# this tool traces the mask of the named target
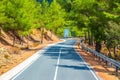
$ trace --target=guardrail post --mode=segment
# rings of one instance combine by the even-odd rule
[[[103,62],[103,58],[101,58],[101,62]]]
[[[110,67],[112,67],[112,63],[110,63]]]
[[[107,65],[107,63],[109,62],[105,61],[106,65]]]
[[[97,60],[99,62],[105,62],[106,64],[107,65],[111,67],[113,67],[114,65],[115,71],[115,75],[118,76],[119,72],[118,74],[120,67],[120,63],[112,59],[107,57],[104,55],[98,53],[94,50],[93,50],[86,46],[82,45],[82,49],[86,52],[94,53],[92,54],[97,57],[94,59]]]
[[[120,67],[116,66],[116,76],[118,76],[118,72],[119,68]]]
[[[99,63],[101,58],[99,57],[98,57],[99,59]]]

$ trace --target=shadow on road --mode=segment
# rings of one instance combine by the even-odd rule
[[[88,67],[85,66],[85,65],[82,65],[82,66],[80,65],[80,66],[73,66],[73,65],[59,65],[59,67],[62,67],[62,68],[72,68],[72,69],[76,69],[76,70],[90,70]],[[91,69],[91,70],[93,70]]]
[[[77,55],[75,50],[73,46],[73,43],[60,43],[54,46],[52,46],[46,50],[48,51],[44,52],[46,53],[42,55],[47,56],[53,59],[58,59],[59,52],[60,54],[61,52],[60,59],[71,60],[82,62],[81,61],[83,62],[81,58],[80,59],[79,55]]]

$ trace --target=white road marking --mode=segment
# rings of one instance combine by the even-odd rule
[[[30,63],[24,68],[16,75],[14,75],[16,76],[11,79],[12,80],[16,79],[21,73],[22,73],[30,66],[40,57],[42,56],[42,54],[38,56],[35,56],[37,57],[33,60],[32,61],[31,63]]]
[[[60,50],[57,63],[55,72],[54,79],[55,80],[57,79],[57,75],[59,63],[60,61],[60,57],[62,48],[60,48]]]
[[[31,63],[30,63],[25,67],[16,75],[15,74],[15,78],[14,76],[11,80],[14,80],[16,78],[22,73],[30,66],[39,58],[43,55],[42,54],[44,54],[45,51],[51,46],[56,45],[54,44],[49,44],[48,46],[44,48],[46,50],[40,50],[37,52],[36,53],[36,58],[33,59]],[[28,61],[29,61],[29,60],[28,59]],[[41,53],[41,54],[40,54],[40,53]]]
[[[102,79],[98,78],[94,71],[90,69],[94,69],[91,67],[87,65],[89,64],[85,62],[85,61],[81,56],[76,50],[77,49],[74,49],[79,56],[82,60],[84,63],[88,68],[95,78],[96,80],[100,80]]]
[[[26,69],[40,57],[43,55],[41,54],[45,54],[44,53],[49,47],[57,44],[57,43],[53,44],[50,44],[45,47],[37,52],[27,59],[12,69],[0,76],[0,80],[13,80],[17,77],[24,71],[26,70],[24,69]]]
[[[40,50],[40,51],[35,53],[35,54],[24,61],[17,66],[12,69],[4,74],[0,76],[1,80],[11,80],[11,78],[15,76],[16,77],[22,72],[35,61],[40,57],[45,50]],[[13,80],[13,79],[12,78],[12,80]]]

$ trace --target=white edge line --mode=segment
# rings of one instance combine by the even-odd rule
[[[43,55],[39,55],[41,56],[37,56],[36,59],[35,59],[29,64],[25,67],[18,73],[16,74],[18,75],[13,76],[13,78],[9,80],[14,80],[16,78],[23,72],[31,65],[40,57]]]
[[[37,52],[32,56],[27,59],[23,62],[19,64],[15,67],[10,70],[2,75],[0,77],[1,80],[9,80],[14,77],[15,76],[16,78],[19,74],[20,76],[20,72],[21,73],[27,68],[34,62],[43,54],[41,53],[45,51],[41,50],[40,51],[42,52]],[[12,79],[12,80],[13,80],[14,79]]]
[[[100,77],[96,75],[98,74],[94,74],[97,72],[93,71],[94,70],[90,65],[89,67],[87,62],[86,64],[86,62],[76,50],[75,47],[74,49],[79,56],[85,64],[89,69],[90,71],[96,79],[97,80],[102,80],[99,78]],[[92,69],[92,70],[91,71],[91,69]]]
[[[58,67],[59,65],[61,52],[62,48],[60,48],[59,54],[56,67],[54,76],[54,80],[58,79],[57,78]],[[61,43],[67,41],[63,39],[63,41],[59,43]]]
[[[49,44],[45,47],[42,49],[38,51],[30,57],[21,63],[19,64],[18,65],[7,72],[3,74],[0,76],[0,80],[13,80],[14,79],[22,73],[24,70],[25,72],[25,68],[26,69],[34,62],[43,54],[40,53],[44,53],[46,49],[47,49],[51,46],[58,44],[56,43],[52,43],[54,44]],[[61,43],[61,42],[57,42],[60,43]],[[65,41],[61,41],[63,42]],[[45,50],[44,51],[44,49],[45,49]],[[40,55],[39,56],[39,54],[40,54]],[[14,78],[14,77],[15,77],[15,78]],[[12,79],[12,78],[13,78],[13,79]]]
[[[55,73],[54,78],[54,80],[58,79],[57,78],[58,67],[59,65],[61,52],[62,48],[60,48],[60,50],[57,62]]]

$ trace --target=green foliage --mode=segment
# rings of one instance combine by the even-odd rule
[[[56,29],[63,26],[65,24],[64,17],[65,13],[64,9],[62,9],[60,5],[54,0],[51,4],[49,8],[49,12],[48,10],[49,16],[49,23],[46,25],[48,29],[52,29],[55,33],[56,31]]]
[[[47,1],[45,0],[43,0],[41,4],[42,6],[41,5],[42,11],[42,19],[41,17],[42,26],[46,28],[47,29],[51,30],[55,33],[57,33],[57,29],[62,26],[64,25],[64,16],[65,12],[64,9],[62,9],[58,2],[55,1],[57,0],[53,0],[53,2],[49,5]]]
[[[0,13],[0,22],[1,24],[4,23],[3,26],[4,26],[3,29],[7,31],[15,31],[19,33],[19,35],[28,35],[31,31],[31,29],[35,28],[39,28],[40,26],[40,17],[38,16],[41,16],[40,11],[41,11],[40,7],[40,3],[39,5],[35,0],[11,0],[13,1],[2,0],[0,3],[1,4]]]
[[[64,28],[60,28],[62,27],[58,28],[57,33],[58,37],[63,37],[64,33]]]
[[[109,23],[108,21],[108,26],[110,27],[106,28],[105,33],[105,38],[107,47],[111,48],[116,47],[119,43],[120,45],[120,25],[119,25],[112,21],[110,21]]]
[[[36,2],[36,0],[8,0],[10,1],[5,0],[1,0],[0,3],[1,7],[0,8],[0,27],[7,31],[16,31],[20,36],[24,36],[29,35],[32,31],[32,29],[36,29],[42,27],[51,30],[58,35],[61,36],[63,35],[64,27],[66,27],[70,28],[73,33],[74,31],[77,36],[83,36],[83,34],[88,33],[89,30],[90,32],[90,34],[94,37],[95,41],[100,42],[105,41],[106,43],[106,45],[108,45],[111,47],[117,46],[120,42],[120,1],[118,0],[53,0],[51,4],[48,3],[47,0],[43,0],[42,3]]]
[[[67,15],[66,20],[66,25],[69,27],[78,34],[79,34],[80,30],[82,30],[82,28],[86,28],[87,29],[82,31],[85,31],[82,33],[90,33],[88,34],[89,38],[88,36],[89,39],[91,34],[92,35],[95,41],[99,43],[103,41],[107,42],[106,43],[106,46],[113,47],[114,47],[120,44],[120,13],[120,1],[118,0],[108,0],[110,1],[106,0],[69,0],[67,3],[67,0],[63,7],[65,8],[67,14],[65,15]],[[67,6],[70,5],[70,9],[69,7],[68,9],[64,7]],[[68,3],[69,1],[69,5]]]
[[[4,12],[5,12],[6,5],[5,7],[4,2],[3,0],[1,1],[0,2],[0,27],[4,24],[6,23],[7,17],[6,17]]]

